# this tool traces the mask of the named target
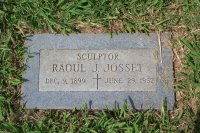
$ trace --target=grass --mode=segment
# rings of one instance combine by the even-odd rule
[[[125,0],[127,1],[119,0],[52,0],[54,1],[46,0],[42,1],[38,0],[31,1],[27,0],[11,1],[13,0],[0,0],[0,35],[1,39],[0,44],[0,132],[28,132],[32,133],[49,132],[196,132],[200,132],[200,107],[199,103],[200,95],[200,5],[200,0]],[[22,83],[22,75],[25,69],[23,62],[23,57],[26,53],[23,45],[25,37],[31,34],[38,33],[57,33],[66,34],[74,32],[78,33],[83,32],[91,32],[95,33],[108,32],[129,32],[127,33],[142,32],[146,33],[153,32],[163,32],[168,31],[172,33],[171,43],[174,54],[175,78],[176,104],[174,111],[167,111],[163,108],[159,111],[152,110],[140,111],[129,109],[125,103],[122,109],[117,108],[111,111],[107,110],[102,110],[92,111],[84,108],[80,110],[26,110],[20,104],[20,87]]]

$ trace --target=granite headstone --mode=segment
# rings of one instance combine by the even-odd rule
[[[169,34],[163,34],[160,39],[156,34],[145,35],[147,34],[136,33],[138,34],[121,34],[115,35],[111,38],[106,34],[76,34],[64,35],[42,34],[38,34],[28,37],[25,43],[28,51],[32,56],[25,61],[27,68],[23,77],[24,81],[22,88],[23,98],[21,102],[25,104],[25,108],[51,109],[66,109],[79,108],[83,105],[86,104],[89,109],[98,109],[107,108],[111,109],[117,106],[122,106],[122,101],[126,101],[131,108],[140,109],[146,109],[153,108],[158,109],[162,107],[163,102],[168,109],[173,109],[174,102],[173,83],[173,71],[172,52],[168,42]]]

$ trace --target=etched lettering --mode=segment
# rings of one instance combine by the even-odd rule
[[[143,65],[140,64],[107,64],[104,70],[104,72],[110,72],[108,71],[113,72],[141,72],[142,70],[141,66]]]
[[[119,60],[119,58],[117,57],[119,57],[118,53],[91,53],[87,52],[89,53],[78,53],[77,56],[77,60]]]
[[[105,83],[113,84],[117,84],[122,83],[122,79],[120,78],[107,78]]]
[[[154,91],[156,87],[156,62],[152,53],[153,50],[147,50],[141,49],[133,50],[135,49],[107,50],[103,49],[101,50],[41,50],[40,56],[40,60],[39,91]],[[140,52],[144,50],[145,52],[145,57]]]
[[[58,71],[57,68],[57,64],[53,64],[53,72]]]
[[[53,72],[86,72],[84,68],[83,64],[68,64],[62,65],[64,64],[57,65],[59,64],[53,64]]]

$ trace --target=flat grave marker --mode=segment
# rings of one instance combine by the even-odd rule
[[[91,109],[113,108],[117,105],[121,106],[123,99],[127,102],[130,107],[138,109],[147,109],[152,108],[159,109],[162,105],[163,101],[169,109],[173,109],[174,99],[174,94],[172,89],[173,81],[173,75],[172,52],[167,42],[168,36],[166,33],[161,36],[161,46],[158,42],[157,34],[144,35],[146,34],[124,34],[114,35],[113,38],[109,38],[106,34],[77,34],[63,35],[41,34],[37,34],[27,38],[26,45],[28,50],[32,57],[28,59],[26,63],[28,67],[23,77],[24,81],[22,88],[23,98],[21,103],[25,103],[26,108],[51,109],[71,109],[75,107],[78,108],[85,104]]]

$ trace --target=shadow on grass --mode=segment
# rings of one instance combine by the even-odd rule
[[[200,133],[200,107],[197,114],[197,120],[196,118],[195,124],[194,133]]]

